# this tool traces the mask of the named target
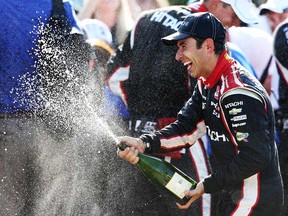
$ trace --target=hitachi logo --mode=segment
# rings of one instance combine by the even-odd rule
[[[149,19],[152,21],[158,22],[163,24],[164,26],[169,27],[174,30],[177,31],[179,27],[183,21],[180,21],[172,16],[164,12],[157,12],[153,14],[153,16]]]
[[[235,101],[237,102],[233,102],[225,105],[226,110],[227,109],[232,107],[236,107],[240,105],[243,105],[243,101]]]
[[[217,142],[221,141],[225,142],[230,140],[223,134],[220,134],[216,131],[209,130],[211,129],[207,126],[207,133],[212,141],[217,141]]]

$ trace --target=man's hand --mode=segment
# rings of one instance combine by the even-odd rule
[[[118,147],[120,143],[123,143],[127,145],[127,146],[124,151],[118,150],[117,152],[118,156],[126,160],[130,163],[132,164],[136,164],[139,160],[138,154],[139,152],[143,153],[145,149],[143,141],[141,139],[132,137],[124,136],[123,137],[119,137],[117,138],[118,140],[116,144]]]
[[[186,204],[182,205],[178,203],[175,204],[177,205],[179,209],[188,209],[194,201],[198,199],[198,198],[204,194],[204,186],[202,182],[199,182],[194,190],[189,190],[185,191],[185,195],[191,197],[191,198]]]

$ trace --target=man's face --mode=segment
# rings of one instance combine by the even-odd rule
[[[190,37],[190,38],[185,39],[177,41],[178,50],[176,54],[176,59],[177,61],[181,61],[187,68],[187,70],[191,76],[195,78],[199,78],[201,76],[205,77],[205,67],[207,64],[206,60],[207,58],[207,54],[204,48],[203,47],[197,48],[196,41],[195,39]]]
[[[266,15],[268,19],[270,28],[271,28],[272,32],[275,30],[276,26],[287,18],[288,18],[288,11],[286,11],[282,13],[277,13],[270,11],[266,13]]]
[[[214,11],[209,11],[212,13],[217,17],[226,28],[228,28],[232,26],[240,26],[241,22],[240,20],[235,13],[230,5],[219,1],[218,3],[214,5],[214,7],[210,8]]]

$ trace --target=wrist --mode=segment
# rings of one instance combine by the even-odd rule
[[[148,142],[143,141],[144,149],[145,152],[147,148],[148,151],[151,147],[150,143]]]
[[[148,139],[146,139],[143,137],[141,137],[140,140],[142,141],[144,149],[144,153],[150,154],[151,152],[151,144]]]

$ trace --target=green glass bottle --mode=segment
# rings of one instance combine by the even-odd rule
[[[139,160],[137,165],[147,179],[148,179],[155,185],[159,188],[161,188],[167,193],[173,196],[179,203],[184,204],[190,199],[190,197],[186,197],[184,193],[185,190],[195,189],[197,182],[173,165],[164,160],[159,159],[159,158],[144,154],[138,153]],[[123,142],[119,146],[119,150],[123,150],[127,147]]]

